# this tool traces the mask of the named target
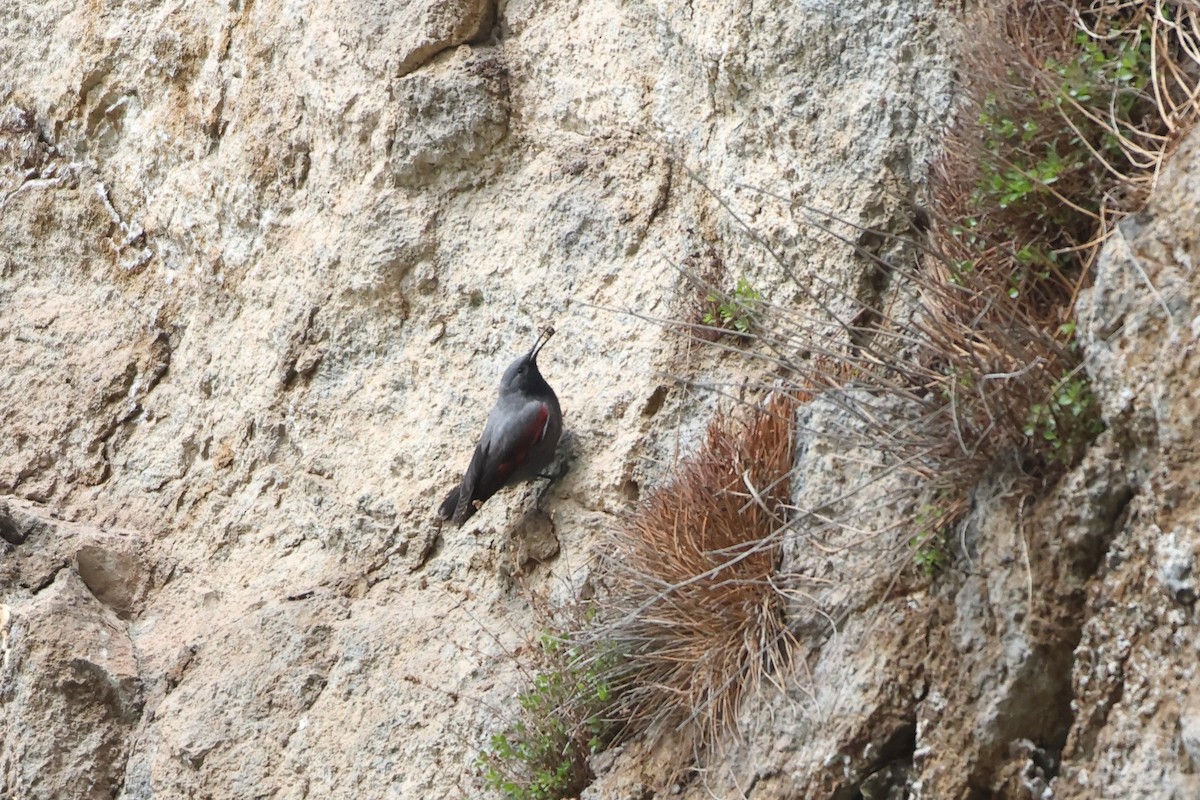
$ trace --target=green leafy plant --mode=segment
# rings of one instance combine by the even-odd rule
[[[477,756],[476,765],[486,785],[513,800],[556,800],[576,795],[592,778],[587,762],[588,756],[607,745],[615,728],[606,718],[605,713],[614,700],[606,675],[612,670],[617,655],[607,648],[600,657],[588,657],[565,636],[545,633],[538,644],[542,668],[533,675],[529,688],[518,696],[519,710],[514,721],[503,731],[493,735],[488,746]]]
[[[932,578],[943,570],[948,562],[948,555],[945,548],[944,535],[939,532],[928,530],[922,530],[909,541],[909,547],[912,552],[912,559],[915,566],[928,578]]]
[[[948,523],[947,505],[946,498],[940,497],[933,501],[923,504],[914,521],[918,532],[910,538],[908,544],[913,564],[926,578],[933,578],[949,565],[950,555],[947,548],[945,531]]]
[[[756,313],[762,301],[762,296],[743,275],[738,281],[732,295],[722,295],[712,292],[706,296],[705,301],[709,307],[703,315],[703,321],[706,325],[728,329],[741,334],[749,334],[756,326]]]
[[[936,382],[941,407],[921,406],[922,419],[949,423],[941,433],[914,426],[912,453],[945,498],[963,498],[996,461],[1010,453],[1041,467],[1036,476],[1049,481],[1076,460],[1102,427],[1075,340],[1074,304],[1094,258],[1116,219],[1139,208],[1172,141],[1170,134],[1200,119],[1200,106],[1185,101],[1197,91],[1199,33],[1194,25],[1176,24],[1171,3],[1141,2],[1100,5],[1034,1],[982,19],[975,48],[968,56],[975,66],[965,88],[966,111],[949,133],[931,185],[931,234],[924,272],[913,273],[925,299],[913,362],[902,367],[921,387]]]
[[[1153,53],[1151,20],[1144,18],[1135,23],[1118,18],[1107,36],[1100,38],[1085,30],[1078,31],[1073,39],[1074,50],[1061,60],[1052,57],[1046,60],[1046,68],[1061,78],[1060,93],[1054,100],[1057,105],[1073,103],[1089,104],[1098,99],[1111,102],[1115,120],[1129,120],[1151,110],[1137,108],[1138,102],[1148,100],[1142,93],[1151,82]]]
[[[1097,402],[1087,379],[1081,376],[1063,378],[1056,386],[1047,402],[1033,405],[1029,412],[1024,430],[1025,435],[1035,442],[1040,443],[1039,449],[1044,449],[1051,460],[1068,463],[1103,430]]]

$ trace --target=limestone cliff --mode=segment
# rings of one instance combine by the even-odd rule
[[[593,538],[692,447],[716,399],[690,385],[758,378],[737,355],[686,347],[676,332],[644,319],[690,320],[696,301],[685,270],[728,284],[744,274],[773,302],[806,302],[794,282],[738,221],[768,240],[796,279],[852,296],[869,290],[864,262],[775,195],[828,210],[865,228],[896,229],[926,173],[951,102],[950,9],[931,0],[868,3],[705,0],[551,2],[471,0],[50,0],[0,4],[0,613],[0,798],[485,797],[471,766],[521,681],[517,655],[538,628],[526,591],[560,602],[585,584]],[[924,797],[1192,797],[1200,764],[1194,564],[1200,529],[1195,512],[1198,140],[1192,137],[1171,164],[1152,207],[1109,244],[1084,309],[1089,361],[1110,430],[1053,493],[1031,505],[981,505],[966,542],[975,571],[881,604],[851,603],[839,635],[813,639],[813,672],[790,691],[749,704],[738,740],[679,791],[689,797],[878,797],[876,786],[905,786]],[[573,459],[537,511],[524,489],[497,496],[464,529],[439,528],[431,512],[465,465],[503,369],[548,322],[559,330],[539,362],[562,401]],[[633,744],[598,768],[595,798],[645,797],[659,767]]]

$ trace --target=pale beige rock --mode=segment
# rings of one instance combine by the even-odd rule
[[[4,601],[16,608],[56,569],[82,569],[102,597],[133,608],[129,627],[148,704],[129,737],[122,796],[245,796],[247,786],[281,796],[436,797],[479,794],[470,764],[521,680],[512,656],[541,627],[501,570],[514,559],[525,584],[560,597],[584,578],[590,537],[655,481],[705,421],[705,407],[659,373],[711,374],[713,356],[685,353],[677,336],[600,306],[671,317],[694,302],[672,265],[709,252],[772,295],[789,299],[795,288],[681,167],[693,168],[771,236],[797,269],[835,275],[847,262],[788,208],[733,184],[740,181],[799,194],[867,222],[886,217],[888,191],[919,175],[933,135],[910,110],[878,101],[907,91],[915,74],[895,66],[897,50],[915,37],[933,54],[935,29],[907,10],[880,27],[832,8],[717,4],[504,3],[492,25],[490,4],[217,2],[103,5],[62,2],[0,6],[0,253],[0,407],[5,423],[0,469],[2,491],[78,522],[139,532],[135,576],[110,543],[33,533],[2,566]],[[497,496],[467,529],[438,531],[430,511],[464,467],[503,368],[547,321],[560,331],[541,359],[579,445],[572,469],[542,503],[554,526],[512,539],[518,493]],[[832,38],[848,44],[869,79],[835,75]],[[921,55],[933,71],[925,104],[944,107],[948,73]],[[14,734],[49,742],[52,731],[24,721]],[[849,130],[837,108],[861,110]]]
[[[390,155],[394,180],[400,185],[421,185],[453,173],[451,168],[482,160],[508,133],[509,103],[509,76],[502,60],[493,54],[479,55],[463,46],[451,59],[435,64],[394,84],[396,114],[385,116],[382,127],[391,142]]]
[[[0,543],[1,786],[18,797],[484,797],[470,765],[521,684],[514,656],[542,625],[501,570],[515,552],[525,586],[559,599],[584,582],[591,538],[693,446],[715,400],[666,378],[739,381],[745,361],[685,347],[679,336],[619,311],[678,319],[697,301],[674,265],[722,265],[727,286],[744,274],[773,301],[805,303],[806,289],[838,311],[863,290],[862,263],[762,189],[886,229],[929,164],[952,73],[943,60],[945,4],[922,0],[867,4],[808,1],[406,3],[261,0],[0,3],[0,491],[28,536],[21,544]],[[821,642],[822,619],[810,624],[812,685],[747,707],[745,739],[680,791],[684,796],[781,797],[858,789],[874,765],[951,790],[974,777],[1005,787],[1039,765],[1062,720],[1032,721],[1020,698],[1050,691],[1029,676],[1079,633],[1069,680],[1077,703],[1055,791],[1084,797],[1083,771],[1126,788],[1152,763],[1187,797],[1188,777],[1167,755],[1188,752],[1194,727],[1176,699],[1190,696],[1191,612],[1161,579],[1184,581],[1196,521],[1187,516],[1195,408],[1189,290],[1170,294],[1171,323],[1148,315],[1095,357],[1114,451],[1133,467],[1102,470],[1100,456],[1030,518],[1045,524],[1028,542],[1035,574],[1051,583],[1044,612],[1075,602],[1080,613],[1049,633],[1017,615],[1028,595],[1011,508],[980,527],[974,553],[994,571],[947,597],[916,591],[878,606],[879,581],[839,595],[839,636]],[[578,444],[571,472],[542,501],[554,529],[513,542],[521,494],[501,493],[464,529],[438,529],[431,511],[464,468],[503,369],[548,321],[560,331],[540,360]],[[1159,294],[1190,285],[1178,265],[1194,261],[1195,188],[1179,188],[1157,208],[1152,278]],[[1160,301],[1139,276],[1117,269],[1098,319],[1116,325]],[[630,745],[592,791],[650,785],[664,763]],[[1127,471],[1138,515],[1107,545],[1106,506],[1088,495],[1086,475],[1117,492]],[[688,173],[715,189],[781,256],[775,262]],[[1189,187],[1195,155],[1184,149],[1174,186]],[[994,720],[985,742],[957,744],[981,720]],[[1088,561],[1103,574],[1080,588],[1077,564]],[[1055,521],[1075,501],[1091,508],[1077,520]],[[1178,544],[1158,547],[1149,520]]]
[[[136,598],[144,591],[147,580],[146,570],[137,553],[121,552],[97,545],[85,545],[76,552],[75,559],[78,574],[91,593],[100,601],[120,613],[128,614],[133,608]]]
[[[403,54],[396,73],[402,76],[420,67],[438,52],[476,39],[485,33],[493,19],[495,2],[491,0],[419,0],[406,4],[400,14],[399,29],[402,43],[400,49]],[[394,15],[393,6],[385,6],[389,15]]]
[[[31,596],[0,607],[0,777],[7,794],[26,798],[107,798],[116,796],[125,780],[124,766],[143,707],[143,686],[134,646],[125,623],[93,598],[73,571],[60,571],[49,586],[41,587]]]

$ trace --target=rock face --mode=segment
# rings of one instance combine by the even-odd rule
[[[813,226],[793,199],[870,228],[898,229],[905,198],[924,177],[950,97],[943,4],[922,0],[867,4],[818,2],[366,2],[86,2],[0,3],[0,534],[0,796],[17,798],[484,797],[471,764],[521,680],[514,657],[543,624],[527,597],[560,599],[586,579],[589,541],[692,445],[714,400],[662,375],[702,384],[752,370],[738,358],[686,347],[678,333],[640,317],[695,323],[698,296],[681,269],[729,288],[743,274],[772,301],[828,303],[871,291],[861,259]],[[972,527],[976,575],[879,604],[880,592],[846,596],[838,635],[814,634],[809,689],[748,707],[743,740],[680,792],[693,796],[881,796],[901,785],[930,797],[1033,796],[1043,783],[1069,796],[1193,793],[1200,728],[1195,688],[1193,454],[1196,146],[1180,151],[1157,206],[1109,250],[1090,299],[1091,356],[1111,432],[1060,489],[1032,507],[999,506]],[[431,512],[465,466],[504,367],[550,321],[560,331],[539,361],[563,405],[574,460],[537,509],[522,489],[497,496],[463,529],[438,529]],[[652,762],[620,757],[594,788],[600,798],[632,793]]]
[[[13,796],[109,798],[120,792],[135,730],[143,710],[143,689],[133,640],[119,618],[92,596],[72,570],[62,570],[50,586],[40,589],[33,598],[4,607],[0,620],[3,632],[3,738],[5,786]]]
[[[1123,223],[1098,260],[1095,287],[1083,293],[1078,308],[1086,362],[1108,428],[1074,469],[1044,496],[1013,497],[1000,469],[995,485],[980,487],[957,546],[966,565],[922,587],[878,567],[887,548],[858,531],[829,533],[814,525],[788,552],[784,570],[811,584],[812,605],[794,610],[808,667],[786,691],[767,695],[743,712],[743,739],[709,765],[709,773],[677,793],[684,797],[983,798],[1188,798],[1200,791],[1197,779],[1196,576],[1200,529],[1196,521],[1194,428],[1200,300],[1195,273],[1200,243],[1192,223],[1200,190],[1200,135],[1193,133],[1182,144],[1146,212]],[[826,464],[816,435],[797,476],[796,498],[799,509],[822,509],[822,497],[836,496],[837,474]],[[650,757],[639,751],[590,790],[589,797],[636,797],[639,785],[653,783],[635,766]],[[887,506],[860,510],[861,531],[888,530],[879,518]],[[834,412],[814,404],[809,421]]]
[[[1160,193],[1145,214],[1124,223],[1098,263],[1095,288],[1081,300],[1079,311],[1089,323],[1087,349],[1093,376],[1104,403],[1104,413],[1135,494],[1126,517],[1103,555],[1103,567],[1089,586],[1087,613],[1072,672],[1072,690],[1078,706],[1075,725],[1066,743],[1060,790],[1063,797],[1124,796],[1149,792],[1166,797],[1188,798],[1200,792],[1196,728],[1200,688],[1194,656],[1200,644],[1195,627],[1200,514],[1198,455],[1195,441],[1200,367],[1200,297],[1195,270],[1200,261],[1200,237],[1190,220],[1200,193],[1200,137],[1192,133],[1165,172]]]

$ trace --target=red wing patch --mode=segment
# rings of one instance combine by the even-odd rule
[[[497,476],[499,484],[503,485],[511,475],[526,462],[532,449],[543,440],[548,427],[549,415],[549,407],[543,402],[539,407],[538,412],[522,434],[519,444],[510,458],[500,463],[497,468]]]

